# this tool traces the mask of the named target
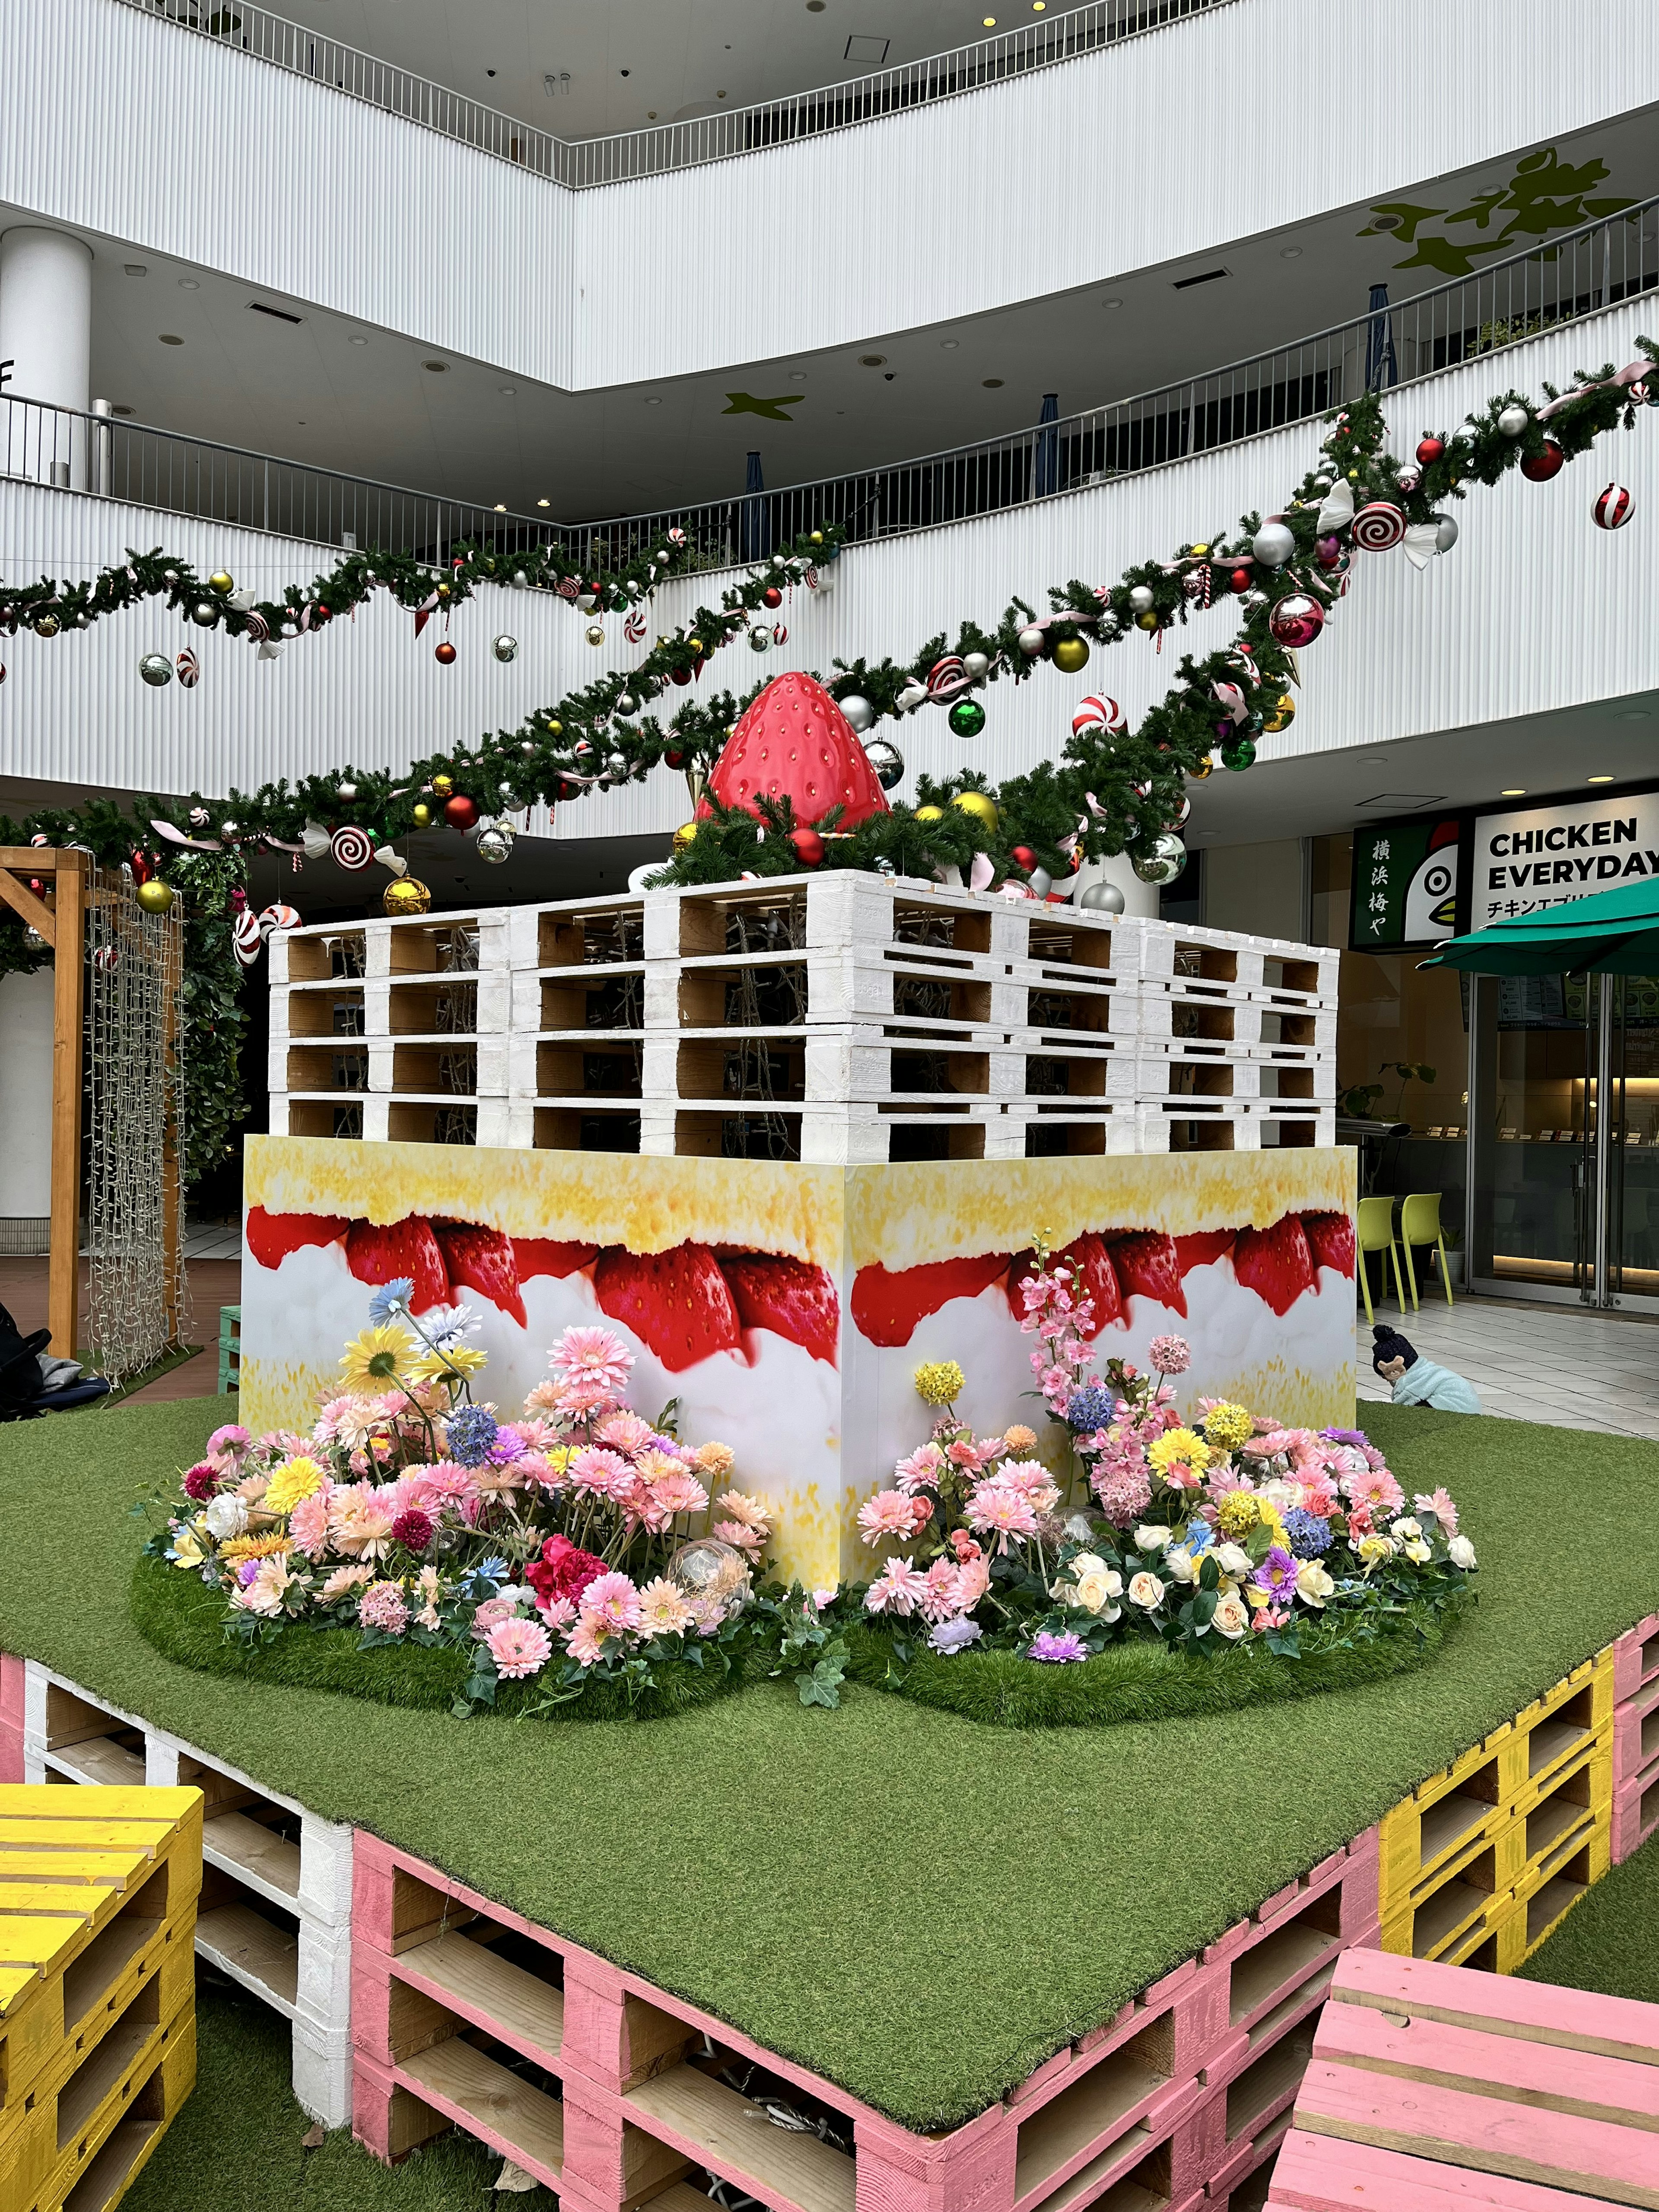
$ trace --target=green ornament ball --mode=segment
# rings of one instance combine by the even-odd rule
[[[1256,757],[1256,746],[1249,738],[1240,738],[1221,747],[1221,757],[1224,767],[1231,770],[1243,771],[1252,766]]]
[[[957,701],[950,708],[947,718],[949,727],[955,735],[963,738],[972,738],[981,733],[985,727],[987,718],[984,708],[975,699],[965,697]]]

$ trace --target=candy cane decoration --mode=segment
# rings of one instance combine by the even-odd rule
[[[367,868],[374,858],[374,846],[366,830],[355,823],[340,825],[332,834],[329,847],[334,861],[344,871],[356,872]]]

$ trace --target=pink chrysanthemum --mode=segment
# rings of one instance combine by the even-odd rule
[[[1364,1504],[1375,1518],[1390,1518],[1403,1507],[1404,1494],[1400,1486],[1386,1468],[1366,1468],[1363,1474],[1351,1474],[1343,1478],[1340,1489],[1352,1504]]]
[[[521,1679],[538,1673],[550,1655],[553,1644],[545,1629],[538,1622],[514,1619],[497,1622],[489,1629],[484,1639],[494,1660],[498,1675],[504,1680]]]
[[[696,1513],[705,1510],[708,1503],[708,1492],[696,1476],[682,1467],[649,1479],[652,1494],[660,1510],[669,1516]]]
[[[961,1571],[949,1559],[941,1557],[932,1563],[924,1575],[925,1589],[919,1601],[920,1611],[927,1620],[936,1623],[960,1612]]]
[[[937,1487],[940,1474],[946,1462],[944,1450],[937,1443],[928,1442],[897,1462],[895,1470],[895,1482],[900,1491],[910,1495],[921,1487]]]
[[[892,1613],[908,1617],[921,1603],[927,1590],[926,1577],[915,1568],[912,1559],[890,1559],[879,1577],[871,1584],[866,1597],[866,1609],[872,1613]]]
[[[578,1492],[611,1498],[625,1491],[633,1474],[629,1463],[617,1453],[593,1446],[575,1453],[569,1463],[568,1473],[571,1485]]]
[[[982,1484],[968,1500],[966,1518],[974,1530],[996,1535],[998,1553],[1006,1553],[1010,1537],[1028,1537],[1036,1534],[1036,1513],[1031,1499],[1000,1479]]]
[[[604,1327],[576,1326],[567,1328],[549,1352],[549,1364],[568,1380],[600,1385],[610,1393],[619,1393],[624,1386],[635,1358],[618,1335]]]
[[[1419,1493],[1414,1496],[1413,1504],[1419,1512],[1434,1514],[1444,1535],[1449,1539],[1458,1534],[1458,1510],[1449,1492],[1441,1486],[1431,1493]]]
[[[640,1593],[631,1578],[623,1573],[612,1571],[595,1578],[582,1590],[580,1609],[584,1617],[601,1625],[605,1633],[616,1633],[635,1628],[639,1623],[641,1609]]]
[[[296,1548],[307,1558],[316,1561],[327,1548],[329,1538],[329,1487],[325,1482],[322,1488],[296,1503],[289,1517],[289,1533]]]
[[[584,1668],[590,1667],[604,1658],[607,1632],[604,1624],[585,1613],[580,1615],[567,1638],[565,1647],[568,1656]]]
[[[752,1561],[758,1561],[764,1549],[765,1537],[761,1532],[740,1522],[724,1520],[714,1522],[711,1533],[718,1539],[741,1551]]]
[[[563,1631],[578,1619],[578,1607],[575,1601],[567,1597],[556,1597],[544,1603],[538,1602],[537,1610],[541,1619],[552,1630]]]
[[[655,1634],[684,1633],[694,1626],[693,1612],[678,1587],[661,1576],[647,1583],[640,1593],[640,1629]]]
[[[395,1635],[402,1633],[408,1623],[409,1613],[402,1591],[395,1582],[381,1581],[371,1584],[363,1593],[358,1602],[358,1618],[362,1626]]]
[[[331,1602],[355,1589],[362,1588],[371,1579],[371,1570],[359,1564],[336,1568],[325,1580],[319,1595],[322,1602]]]
[[[334,1488],[329,1499],[329,1530],[333,1547],[348,1556],[368,1559],[380,1557],[389,1543],[395,1510],[392,1502],[383,1499],[373,1485],[357,1484]]]
[[[932,1503],[928,1499],[912,1497],[897,1489],[878,1492],[860,1509],[857,1518],[864,1542],[872,1546],[885,1540],[907,1539],[917,1533],[931,1513]],[[916,1517],[918,1506],[921,1510],[921,1518]]]

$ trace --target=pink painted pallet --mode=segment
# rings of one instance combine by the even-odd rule
[[[393,2160],[452,2124],[478,2136],[586,2212],[626,2212],[654,2201],[666,2212],[705,2212],[709,2189],[724,2182],[778,2212],[1198,2212],[1263,2164],[1282,2132],[1312,2047],[1312,2025],[1342,1946],[1376,1935],[1378,1857],[1375,1830],[1291,1884],[1223,1937],[1046,2063],[1004,2100],[946,2136],[913,2134],[825,2078],[763,2049],[714,2016],[563,1940],[360,1829],[355,1846],[353,1931],[354,2131],[374,2153]]]
[[[1659,2209],[1659,2006],[1366,1951],[1344,1954],[1335,1972],[1293,2119],[1275,2166],[1267,2212],[1586,2212],[1607,2203]]]
[[[1611,1856],[1613,1863],[1622,1862],[1659,1830],[1659,1613],[1642,1621],[1613,1644],[1613,1790]]]

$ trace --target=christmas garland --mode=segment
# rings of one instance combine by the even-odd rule
[[[985,726],[977,692],[1006,677],[1023,682],[1046,662],[1078,674],[1094,649],[1138,634],[1155,641],[1224,598],[1237,599],[1242,617],[1225,646],[1179,660],[1170,688],[1133,732],[1110,698],[1085,700],[1060,755],[991,788],[974,769],[920,782],[917,805],[869,817],[825,849],[825,864],[930,875],[941,866],[977,867],[975,880],[1067,875],[1083,860],[1126,852],[1148,881],[1169,880],[1182,866],[1187,780],[1252,764],[1257,737],[1291,720],[1297,661],[1348,586],[1354,552],[1402,549],[1418,566],[1455,543],[1456,524],[1440,507],[1516,468],[1541,482],[1659,398],[1659,344],[1639,337],[1640,362],[1585,376],[1540,404],[1511,389],[1449,434],[1427,433],[1408,462],[1387,453],[1381,401],[1370,393],[1330,414],[1320,457],[1280,514],[1246,515],[1234,537],[1184,544],[1173,558],[1128,568],[1113,586],[1050,587],[1047,616],[1015,599],[993,629],[969,621],[929,641],[908,665],[838,662],[829,684],[892,782],[903,771],[877,725],[939,703],[964,738]],[[832,525],[804,535],[654,645],[635,670],[602,677],[520,726],[393,774],[351,767],[217,801],[143,802],[141,811],[162,847],[107,801],[0,823],[0,840],[75,844],[175,881],[189,853],[239,855],[260,844],[316,854],[330,848],[359,866],[400,836],[442,819],[465,831],[489,816],[643,780],[659,763],[687,771],[696,786],[720,753],[747,697],[685,702],[665,726],[642,706],[694,680],[712,652],[744,635],[758,653],[787,635],[776,617],[786,591],[838,556],[843,532]],[[235,634],[314,627],[384,586],[422,619],[483,585],[550,579],[559,562],[552,554],[508,557],[457,546],[447,575],[410,556],[351,554],[330,577],[276,605],[240,605],[224,576],[189,611]],[[711,803],[710,817],[679,838],[659,881],[707,882],[799,869],[792,829],[835,830],[839,810],[800,825],[784,805],[753,815]],[[82,586],[34,586],[0,605],[0,627],[79,627],[155,592],[182,608],[203,588],[191,569],[156,551]],[[596,584],[592,611],[628,605],[630,639],[639,598],[690,556],[672,544]],[[1607,528],[1629,518],[1629,495],[1610,486],[1595,517]],[[0,971],[37,957],[0,925]]]

